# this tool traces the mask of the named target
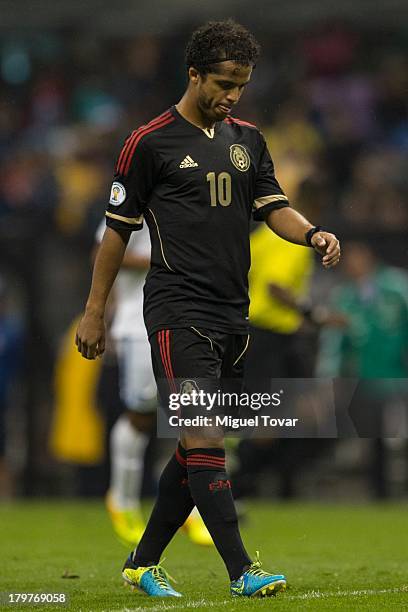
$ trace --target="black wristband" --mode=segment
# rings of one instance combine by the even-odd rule
[[[311,242],[311,240],[314,234],[322,230],[322,227],[318,225],[318,226],[313,227],[308,230],[305,235],[305,239],[307,246],[314,248]]]

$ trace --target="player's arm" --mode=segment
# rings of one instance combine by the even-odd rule
[[[121,263],[121,269],[135,270],[140,271],[145,271],[149,269],[150,263],[150,258],[142,255],[137,255],[126,250]],[[92,264],[94,264],[100,247],[99,241],[94,247],[92,252],[91,259]]]
[[[105,215],[107,227],[96,255],[91,288],[85,311],[77,330],[76,343],[79,351],[86,359],[94,359],[105,351],[105,334],[104,315],[108,296],[123,261],[131,231],[143,229],[143,214],[157,175],[157,168],[155,157],[142,138],[142,132],[135,130],[126,140],[116,163],[114,180],[112,185],[110,198]]]
[[[340,245],[338,240],[334,234],[316,228],[309,222],[297,211],[287,206],[270,211],[265,219],[267,224],[277,235],[286,240],[293,243],[306,246],[312,246],[319,254],[323,256],[322,263],[325,268],[333,267],[339,262],[340,256]]]
[[[323,267],[328,268],[337,264],[340,257],[340,249],[339,242],[333,234],[323,231],[318,226],[317,229],[298,212],[289,206],[288,199],[283,192],[275,176],[273,162],[263,137],[261,134],[259,144],[261,152],[258,171],[256,179],[253,218],[257,221],[265,221],[270,228],[283,239],[296,244],[313,247],[317,252],[323,256]]]
[[[84,314],[79,324],[76,336],[76,344],[81,355],[88,359],[94,359],[103,353],[105,348],[105,329],[104,318],[107,299],[122,262],[130,233],[123,230],[114,229],[107,227],[96,256],[91,287]]]

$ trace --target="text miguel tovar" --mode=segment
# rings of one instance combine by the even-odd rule
[[[284,427],[296,427],[299,420],[298,418],[277,418],[264,415],[258,415],[248,418],[236,418],[229,415],[218,416],[212,417],[200,415],[191,418],[187,417],[181,417],[177,415],[171,415],[168,420],[171,427],[195,427],[202,428],[225,427],[229,429],[239,429],[263,427],[263,428]]]

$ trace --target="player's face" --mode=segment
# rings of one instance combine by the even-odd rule
[[[252,71],[252,66],[243,66],[231,61],[227,61],[219,64],[220,68],[217,73],[210,73],[204,76],[198,75],[197,86],[197,103],[202,113],[211,121],[223,121],[231,111],[233,107],[239,100],[246,85],[249,83]]]

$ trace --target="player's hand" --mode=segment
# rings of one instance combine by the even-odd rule
[[[81,319],[76,334],[75,343],[79,351],[84,358],[92,360],[104,353],[105,347],[105,326],[103,317],[97,316],[86,312]]]
[[[340,259],[341,252],[339,240],[337,239],[335,235],[324,231],[319,231],[312,236],[311,243],[314,248],[319,254],[323,256],[322,263],[325,268],[329,268],[337,265]]]

